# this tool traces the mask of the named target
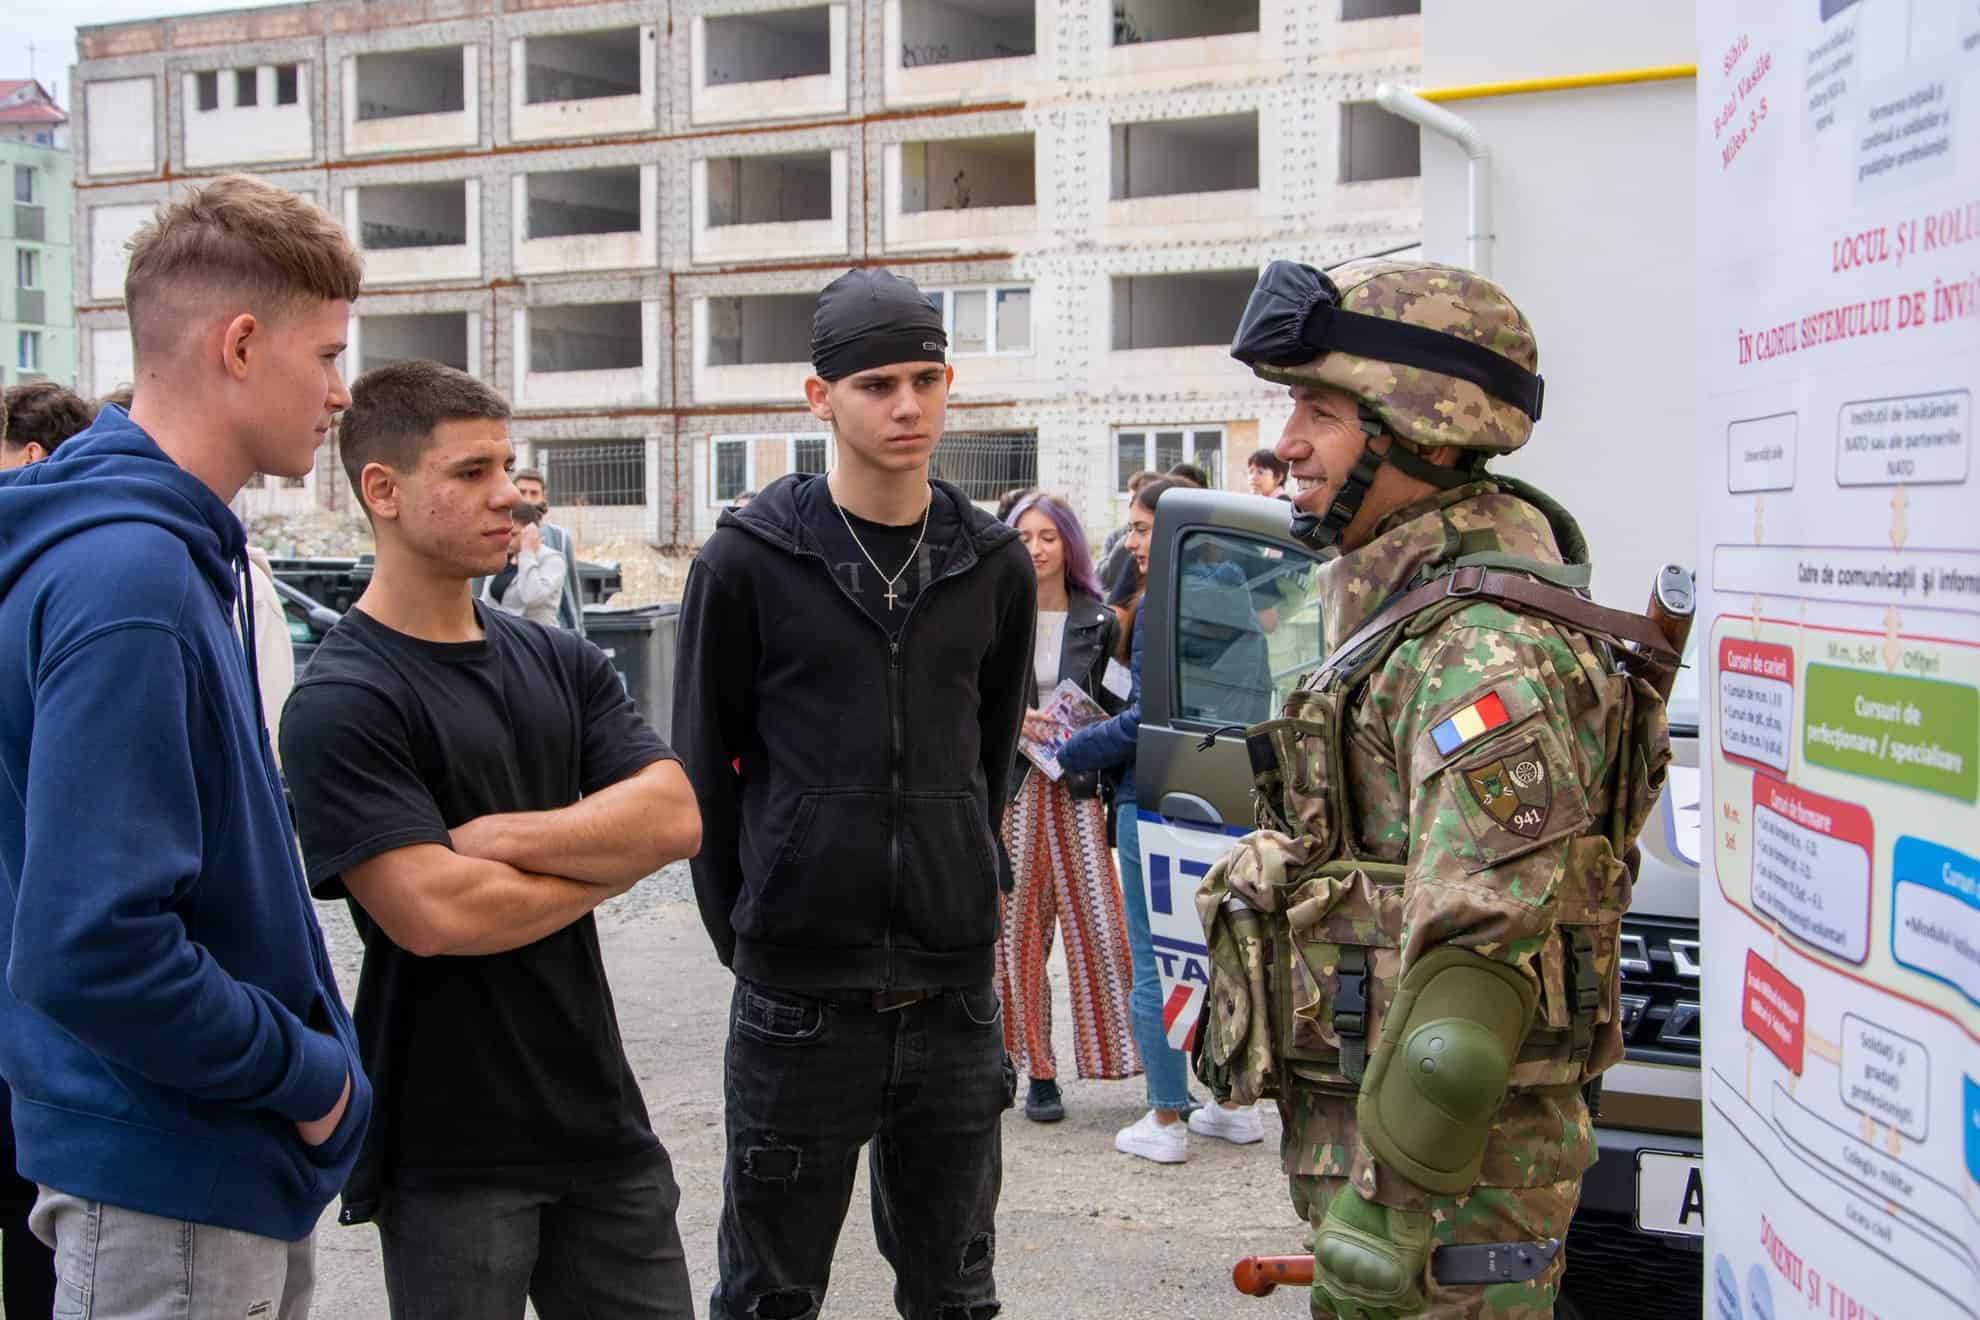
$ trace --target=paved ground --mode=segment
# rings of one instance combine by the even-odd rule
[[[1303,1292],[1256,1301],[1235,1294],[1228,1279],[1231,1262],[1244,1254],[1297,1250],[1302,1236],[1277,1171],[1278,1120],[1267,1105],[1265,1143],[1244,1148],[1197,1140],[1187,1165],[1164,1167],[1118,1155],[1111,1136],[1144,1108],[1140,1081],[1085,1083],[1065,1078],[1068,1119],[1057,1125],[1033,1125],[1016,1112],[1006,1115],[1003,1195],[999,1216],[998,1280],[1006,1317],[1301,1317],[1307,1313]],[[623,1034],[656,1131],[669,1148],[684,1192],[680,1219],[699,1310],[714,1279],[714,1243],[722,1164],[721,1058],[731,980],[713,957],[685,887],[684,868],[673,868],[600,910],[601,937]],[[337,1226],[332,1208],[318,1234],[320,1281],[314,1315],[332,1320],[366,1320],[386,1314],[375,1230]],[[858,1318],[891,1316],[891,1274],[874,1247],[863,1176],[838,1249],[826,1314]],[[358,944],[342,909],[319,907],[346,997],[355,991]],[[1058,1022],[1068,1021],[1062,963],[1054,959]]]

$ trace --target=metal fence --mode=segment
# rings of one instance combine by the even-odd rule
[[[995,502],[1007,490],[1033,487],[1037,481],[1037,433],[1033,431],[945,433],[933,454],[931,473],[960,487],[975,502]]]
[[[568,441],[540,444],[536,453],[552,501],[561,506],[643,506],[646,502],[646,443],[641,439]]]

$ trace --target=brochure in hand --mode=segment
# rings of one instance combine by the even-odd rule
[[[1064,773],[1056,755],[1075,731],[1107,719],[1107,712],[1071,679],[1062,679],[1041,705],[1039,713],[1053,724],[1053,732],[1049,738],[1041,741],[1026,734],[1020,735],[1019,750],[1053,782],[1059,781]]]

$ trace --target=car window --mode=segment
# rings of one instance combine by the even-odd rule
[[[1317,561],[1296,550],[1226,531],[1199,530],[1184,535],[1178,550],[1180,568],[1174,644],[1178,719],[1215,725],[1252,724],[1272,718],[1299,677],[1323,659],[1315,585]]]

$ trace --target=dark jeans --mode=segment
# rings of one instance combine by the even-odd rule
[[[1001,1184],[1001,1115],[1011,1104],[1013,1080],[1003,1049],[1000,1005],[991,985],[943,993],[897,1010],[878,1012],[854,994],[817,998],[738,981],[734,992],[725,1068],[727,1151],[718,1246],[719,1280],[711,1301],[710,1320],[809,1320],[823,1305],[838,1234],[848,1209],[860,1151],[868,1142],[875,1238],[896,1273],[895,1305],[907,1320],[987,1320],[999,1311],[993,1279],[995,1211]]]
[[[692,1294],[675,1216],[680,1196],[667,1155],[661,1150],[630,1172],[583,1179],[553,1191],[487,1187],[387,1188],[376,1217],[381,1237],[387,1290],[392,1320],[521,1320],[526,1297],[543,1320],[693,1319]]]
[[[0,1146],[0,1230],[0,1312],[10,1317],[42,1317],[53,1311],[55,1288],[54,1252],[30,1232],[27,1221],[37,1196],[37,1186],[17,1175],[13,1148]]]

